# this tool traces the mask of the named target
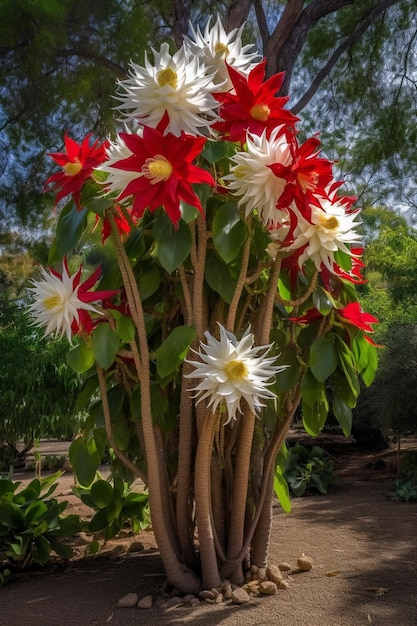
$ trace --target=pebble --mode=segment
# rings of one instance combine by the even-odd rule
[[[297,563],[297,567],[302,571],[310,571],[313,567],[313,560],[312,558],[307,556],[303,553],[302,554],[298,559]]]
[[[259,592],[263,595],[273,595],[276,593],[277,589],[277,585],[273,582],[268,580],[265,580],[259,583]]]
[[[247,592],[243,589],[239,587],[235,589],[234,589],[232,593],[231,599],[233,604],[241,605],[246,603],[249,602],[250,598]]]
[[[130,608],[135,606],[138,602],[138,596],[137,594],[132,592],[133,593],[128,593],[124,596],[118,600],[117,605],[119,607],[126,608]]]
[[[152,607],[153,605],[153,599],[151,595],[146,595],[138,601],[137,606],[139,608],[144,609],[148,609]]]
[[[199,598],[202,600],[209,600],[213,601],[215,599],[216,595],[213,591],[209,590],[202,590],[199,594]]]
[[[232,596],[232,588],[231,584],[226,584],[223,588],[223,596],[225,600],[230,600]]]
[[[292,565],[286,562],[280,562],[278,566],[279,570],[284,571],[289,571],[293,569]]]
[[[271,565],[267,567],[266,574],[268,579],[276,584],[278,588],[280,587],[280,583],[281,583],[283,579],[281,571],[276,565]]]
[[[173,609],[183,605],[183,600],[181,597],[177,596],[172,596],[166,600],[162,606],[163,609]]]

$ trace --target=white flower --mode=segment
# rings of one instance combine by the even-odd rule
[[[199,56],[203,61],[208,70],[216,70],[215,82],[222,91],[229,91],[233,86],[228,74],[226,62],[236,70],[246,75],[261,59],[260,55],[256,52],[251,52],[253,44],[242,46],[241,36],[243,28],[243,24],[239,29],[235,29],[227,34],[218,15],[216,23],[210,28],[211,17],[208,21],[203,34],[198,26],[196,30],[190,22],[190,29],[195,40],[194,41],[184,35],[184,40],[191,53],[195,56]]]
[[[117,97],[121,104],[117,107],[128,120],[135,120],[154,129],[167,111],[169,120],[165,133],[170,132],[178,137],[183,131],[189,134],[202,135],[201,130],[210,126],[217,118],[218,103],[212,94],[213,88],[213,73],[208,73],[196,54],[191,59],[182,46],[172,57],[167,43],[162,43],[159,53],[153,49],[154,65],[151,64],[146,55],[144,67],[131,62],[130,78],[119,83],[123,90]]]
[[[185,377],[201,379],[198,385],[192,390],[197,392],[198,401],[209,398],[208,407],[212,407],[213,414],[218,407],[225,405],[228,413],[227,423],[236,418],[236,412],[241,410],[240,405],[242,399],[246,400],[251,410],[256,413],[264,404],[260,400],[276,398],[274,394],[267,387],[273,383],[267,381],[284,368],[271,365],[277,357],[266,357],[272,345],[253,347],[254,336],[247,330],[240,341],[234,335],[219,324],[220,336],[219,341],[207,331],[205,335],[207,343],[200,343],[200,350],[197,354],[201,357],[201,361],[187,361],[196,369]]]
[[[29,311],[34,318],[33,324],[45,328],[45,335],[54,332],[57,337],[66,334],[70,344],[74,326],[78,328],[80,321],[80,311],[87,311],[101,313],[81,298],[91,301],[95,296],[87,292],[80,280],[81,269],[71,277],[65,262],[62,275],[51,270],[47,271],[41,267],[43,279],[39,280],[32,280],[33,287],[28,288],[33,293],[34,301],[29,307]]]
[[[294,241],[288,250],[295,250],[306,246],[298,260],[300,268],[309,257],[314,262],[316,269],[320,270],[322,263],[333,273],[334,253],[339,250],[352,256],[351,250],[345,245],[360,243],[361,239],[354,229],[361,224],[355,220],[360,210],[346,211],[346,204],[343,197],[339,198],[333,196],[329,197],[314,195],[315,204],[310,203],[311,215],[311,223],[294,206],[294,211],[297,217],[297,224],[294,231]]]
[[[131,151],[121,137],[117,135],[115,141],[109,140],[109,144],[106,150],[106,160],[96,169],[99,171],[104,172],[108,175],[105,182],[106,191],[109,193],[115,192],[119,193],[126,188],[132,179],[140,176],[141,172],[134,172],[113,167],[114,164],[133,155]],[[142,130],[141,128],[138,134],[141,134]]]
[[[231,160],[235,165],[230,168],[231,173],[222,178],[231,182],[229,187],[235,195],[240,196],[238,206],[245,206],[246,217],[251,212],[257,210],[262,221],[267,226],[279,224],[286,220],[287,213],[276,208],[277,201],[283,192],[287,183],[286,179],[277,177],[269,166],[276,163],[280,163],[285,166],[291,165],[292,157],[290,147],[281,125],[274,130],[268,140],[266,136],[266,129],[260,136],[247,133],[247,151],[239,152],[232,156]]]

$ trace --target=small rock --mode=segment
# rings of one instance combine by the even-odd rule
[[[153,604],[153,599],[151,595],[146,595],[138,601],[137,606],[138,608],[143,609],[147,609],[152,608]]]
[[[279,570],[284,571],[289,571],[293,569],[291,565],[290,564],[285,562],[280,562],[278,566]]]
[[[140,541],[133,541],[130,545],[127,551],[129,552],[127,553],[135,553],[140,552],[144,550],[144,544]]]
[[[197,597],[193,594],[186,594],[182,599],[184,605],[189,604],[191,600],[195,599]]]
[[[263,595],[273,595],[275,594],[277,590],[277,586],[274,582],[267,580],[260,582],[259,587],[259,592]]]
[[[109,559],[113,561],[118,560],[121,555],[125,552],[125,549],[123,545],[117,545],[110,551],[109,555]]]
[[[266,574],[268,579],[276,584],[279,589],[280,584],[283,579],[281,571],[276,565],[271,565],[267,567]]]
[[[303,552],[302,555],[298,558],[297,562],[297,566],[299,570],[304,571],[310,571],[313,567],[313,558],[306,556]]]
[[[215,597],[214,602],[216,604],[221,604],[223,601],[223,595],[220,593]]]
[[[117,605],[119,607],[126,608],[130,608],[135,606],[138,602],[138,595],[135,593],[129,593],[124,596],[118,600]]]
[[[254,573],[253,578],[255,580],[261,581],[265,580],[267,576],[266,572],[266,568],[259,567],[256,573]]]
[[[213,601],[215,598],[216,597],[214,592],[211,590],[202,590],[199,594],[200,601],[201,600],[206,600]]]
[[[232,594],[231,599],[234,605],[235,604],[240,605],[249,602],[249,596],[247,592],[243,589],[239,587],[234,590],[233,590]]]
[[[194,598],[190,600],[188,604],[192,607],[199,605],[200,603],[199,599],[196,597],[194,597]]]
[[[223,588],[223,596],[224,600],[230,600],[232,596],[232,588],[230,584],[226,584]]]
[[[181,597],[177,596],[172,596],[165,601],[162,607],[164,609],[173,609],[183,605],[183,601]]]
[[[253,574],[256,574],[258,571],[258,567],[256,565],[252,564],[251,563],[250,570]]]
[[[279,584],[280,585],[277,585],[279,589],[288,589],[290,587],[289,582],[285,580],[281,580]]]

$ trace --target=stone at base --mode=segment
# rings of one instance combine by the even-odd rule
[[[247,592],[243,589],[239,587],[235,589],[234,589],[232,593],[231,599],[234,604],[239,604],[237,605],[248,603],[250,598]]]
[[[137,606],[139,608],[143,609],[147,609],[152,608],[153,604],[153,599],[151,595],[146,595],[138,601]]]
[[[138,600],[138,595],[135,593],[129,593],[124,596],[118,600],[117,605],[119,607],[125,608],[129,608],[133,607],[137,604]]]

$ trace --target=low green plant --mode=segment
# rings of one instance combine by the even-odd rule
[[[113,485],[108,481],[101,478],[95,481],[87,488],[79,486],[73,487],[73,492],[80,498],[82,502],[96,511],[89,524],[89,530],[94,533],[103,532],[105,541],[117,535],[127,524],[137,533],[149,525],[148,506],[148,493],[131,491],[127,483],[119,477],[114,477]],[[99,548],[98,544],[94,543],[90,547],[90,552]]]
[[[400,477],[395,480],[393,486],[389,494],[390,499],[394,501],[401,502],[406,502],[408,503],[417,501],[417,478],[404,479]]]
[[[73,549],[62,541],[82,529],[79,516],[75,515],[62,516],[63,512],[67,506],[67,502],[60,502],[51,497],[57,486],[57,481],[62,472],[58,472],[50,476],[43,478],[34,478],[24,489],[18,490],[22,482],[15,482],[9,478],[0,479],[0,573],[0,583],[6,581],[11,572],[25,569],[33,563],[44,564],[48,561],[52,551],[64,558],[71,558]]]
[[[289,450],[284,476],[289,486],[292,493],[296,496],[303,496],[306,491],[317,490],[322,494],[326,494],[330,485],[336,484],[337,480],[334,471],[333,462],[319,446],[315,446],[310,449],[300,444],[297,444]]]

